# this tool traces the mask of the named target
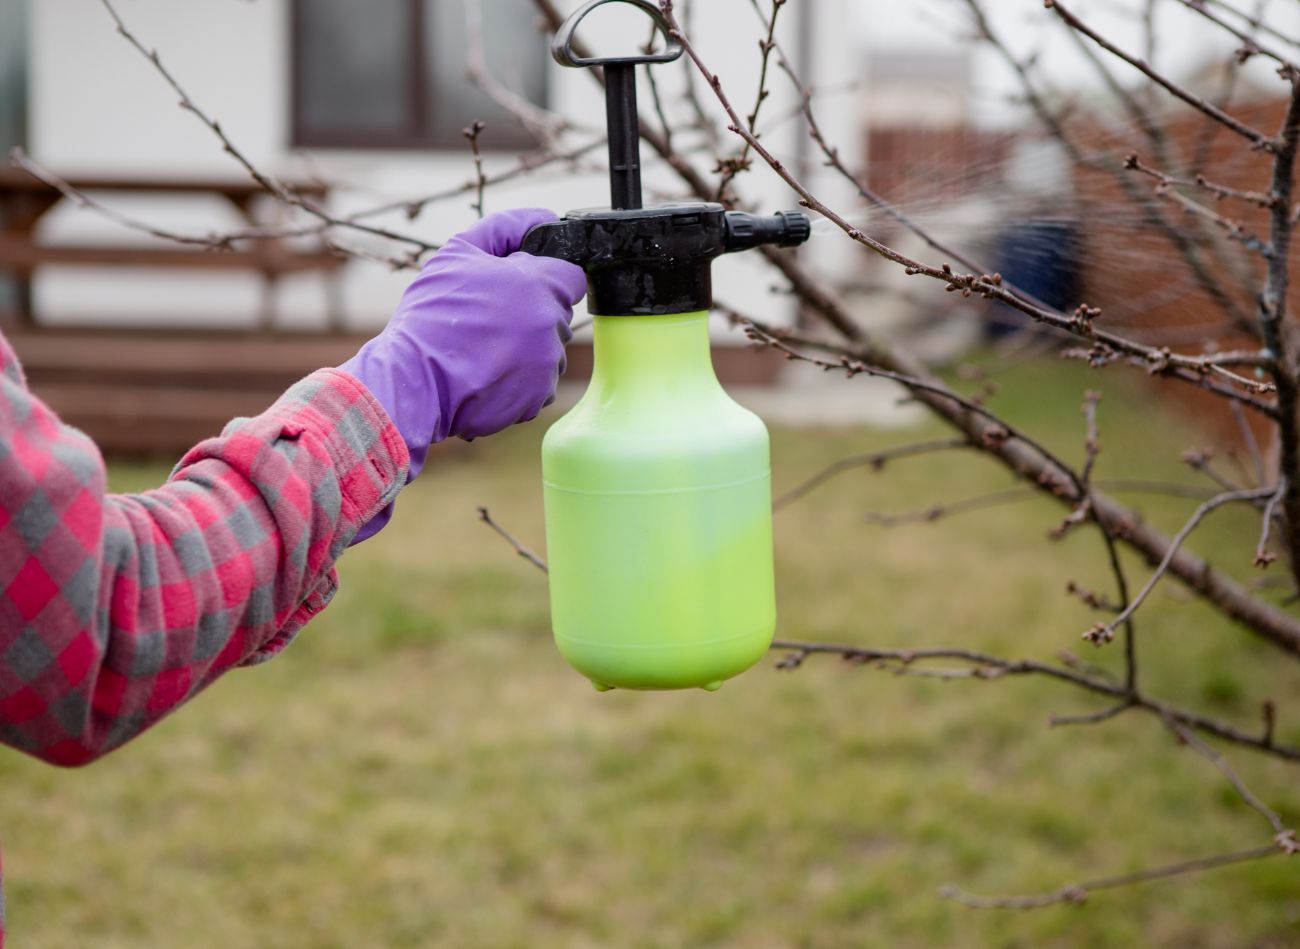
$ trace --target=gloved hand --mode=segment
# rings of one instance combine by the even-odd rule
[[[422,469],[430,444],[454,435],[467,439],[492,434],[536,416],[554,397],[557,381],[564,368],[564,346],[571,337],[572,306],[587,292],[582,269],[568,262],[517,251],[527,230],[557,217],[545,209],[518,209],[494,213],[449,240],[426,264],[404,294],[386,328],[340,368],[363,382],[392,418],[410,453],[410,481]],[[353,543],[358,543],[380,530],[391,516],[391,506],[360,530]]]

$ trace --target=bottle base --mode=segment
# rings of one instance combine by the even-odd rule
[[[589,680],[595,690],[602,693],[614,690],[616,687],[605,683],[594,680]],[[719,691],[723,684],[723,680],[717,680],[698,687],[706,691],[713,692]]]
[[[596,690],[603,692],[614,688],[643,691],[661,691],[700,688],[716,692],[725,681],[752,667],[767,653],[774,633],[774,624],[763,631],[714,641],[643,644],[596,642],[555,635],[556,644],[567,661],[590,681]]]

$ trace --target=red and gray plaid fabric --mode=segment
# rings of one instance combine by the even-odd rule
[[[364,385],[340,370],[322,369],[293,386],[261,416],[232,421],[221,434],[190,449],[161,488],[132,496],[106,493],[104,462],[88,436],[62,424],[51,410],[29,392],[12,349],[0,336],[0,742],[59,765],[82,765],[137,735],[232,667],[260,662],[279,652],[305,623],[328,604],[338,586],[334,563],[360,527],[391,502],[406,480],[407,452],[401,437]],[[0,887],[0,949],[4,942],[3,891]]]

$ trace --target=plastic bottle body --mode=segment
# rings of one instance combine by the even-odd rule
[[[595,317],[595,369],[589,389],[577,406],[552,426],[543,442],[543,472],[553,628],[560,653],[597,686],[639,689],[712,688],[754,664],[768,650],[775,626],[768,435],[762,421],[730,399],[717,381],[711,365],[706,314],[699,312],[671,316]]]

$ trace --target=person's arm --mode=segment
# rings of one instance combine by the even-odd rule
[[[333,563],[360,527],[389,505],[406,478],[407,452],[398,432],[366,388],[340,370],[321,370],[293,386],[261,416],[233,421],[218,438],[206,440],[187,453],[162,488],[134,495],[107,494],[103,461],[90,438],[61,422],[26,386],[11,348],[0,342],[0,741],[53,763],[72,766],[90,761],[144,730],[229,668],[265,659],[283,647],[303,624],[326,605],[337,587]]]
[[[274,656],[332,598],[337,585],[334,562],[349,544],[374,534],[388,522],[397,492],[419,471],[430,443],[454,435],[472,439],[532,418],[554,394],[573,306],[586,290],[582,270],[565,262],[515,252],[526,230],[555,216],[539,209],[494,214],[452,240],[425,265],[384,330],[341,368],[320,370],[292,387],[265,414],[238,420],[185,455],[163,488],[129,496],[106,493],[104,465],[94,444],[29,393],[11,349],[0,337],[0,741],[56,764],[81,765],[131,739],[230,668]]]

